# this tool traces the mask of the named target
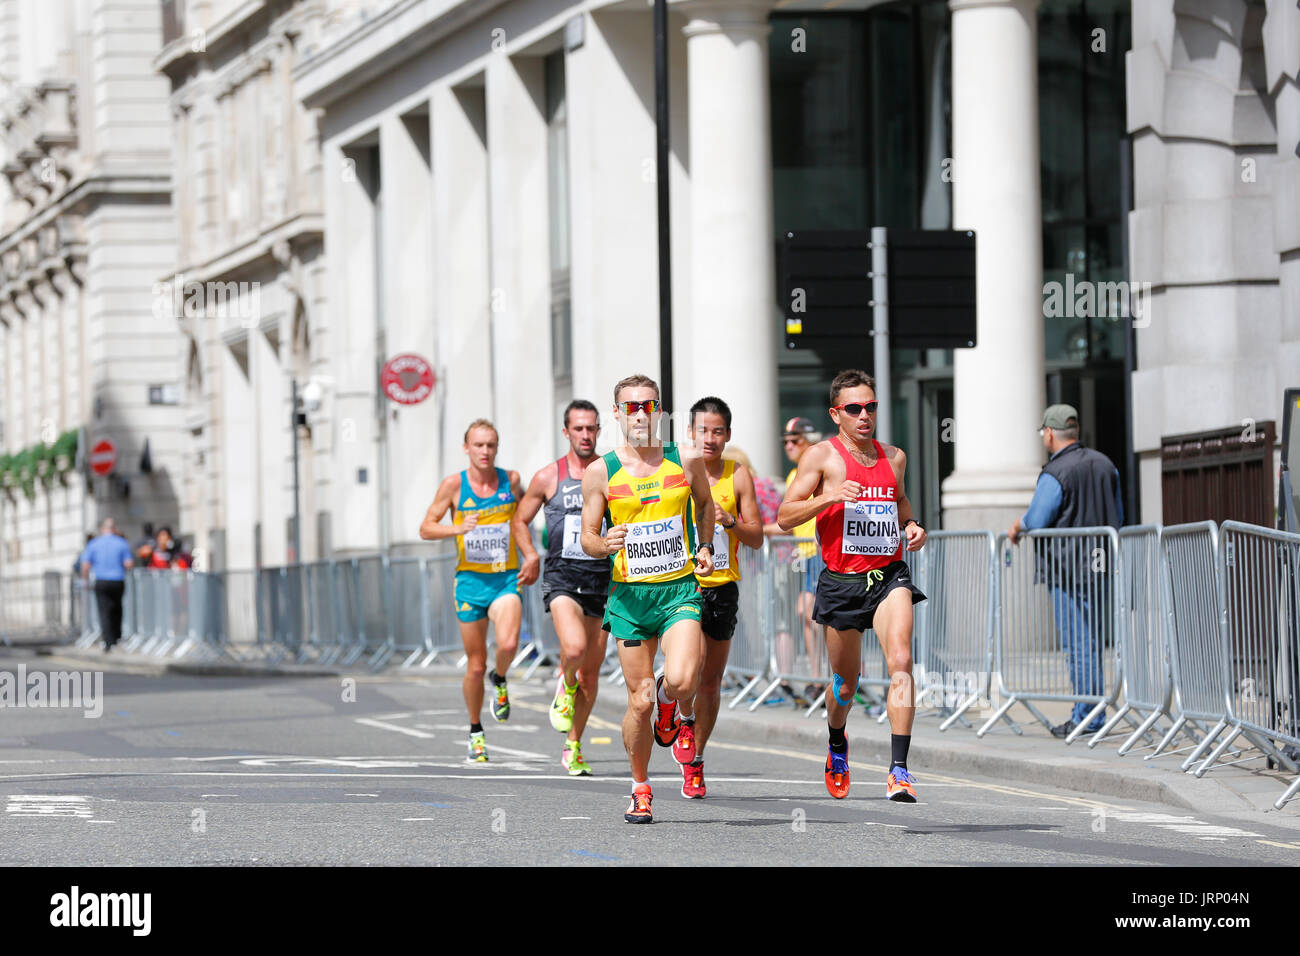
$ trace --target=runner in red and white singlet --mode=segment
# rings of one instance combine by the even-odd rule
[[[813,619],[824,626],[832,681],[826,695],[829,735],[825,780],[829,792],[838,799],[847,796],[850,784],[845,727],[860,673],[863,631],[874,628],[886,659],[891,682],[886,706],[891,726],[891,762],[886,784],[887,798],[902,802],[916,802],[914,781],[906,767],[914,710],[911,645],[914,604],[926,597],[912,582],[906,564],[901,560],[903,548],[914,551],[923,546],[926,532],[914,518],[904,490],[906,456],[900,448],[874,440],[877,406],[874,380],[862,370],[843,371],[832,381],[830,416],[839,429],[837,435],[806,450],[778,514],[778,524],[787,531],[814,516],[824,568],[818,580]]]

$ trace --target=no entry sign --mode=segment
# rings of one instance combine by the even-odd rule
[[[391,400],[399,404],[412,405],[422,402],[432,393],[435,383],[435,379],[431,365],[420,356],[410,353],[395,356],[386,362],[381,373],[380,385],[385,395]]]
[[[92,447],[90,455],[90,463],[92,471],[96,474],[101,476],[108,475],[114,468],[117,457],[117,449],[113,442],[107,439],[102,439]]]

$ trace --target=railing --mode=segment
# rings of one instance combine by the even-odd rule
[[[922,550],[906,556],[915,583],[928,597],[914,608],[913,669],[918,716],[936,717],[941,731],[977,712],[989,715],[978,731],[981,737],[1001,720],[1020,733],[1010,714],[1019,705],[1050,728],[1038,705],[1073,706],[1084,715],[1065,742],[1106,721],[1088,740],[1091,748],[1121,731],[1120,755],[1149,751],[1145,759],[1181,753],[1173,744],[1188,737],[1184,768],[1202,777],[1236,742],[1294,773],[1300,771],[1300,535],[1235,522],[1165,527],[1062,529],[1030,533],[1016,546],[990,532],[933,532]],[[122,646],[156,656],[419,669],[464,660],[452,597],[454,556],[394,558],[375,555],[298,566],[214,573],[134,570],[127,578]],[[806,715],[820,709],[829,675],[824,634],[811,618],[819,562],[805,540],[771,537],[758,550],[742,549],[739,617],[728,668],[733,707],[747,701],[751,710],[775,694],[800,695],[791,682],[813,684]],[[89,593],[56,576],[0,584],[2,634],[47,627],[56,636],[78,623],[85,646],[98,637],[97,611]],[[523,620],[515,665],[533,672],[559,663],[558,642],[537,585],[523,589]],[[864,634],[861,692],[868,707],[880,706],[891,681],[878,642],[870,631]],[[1279,808],[1300,789],[1299,779],[1276,801]]]

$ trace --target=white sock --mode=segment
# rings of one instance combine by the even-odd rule
[[[657,698],[659,703],[664,704],[670,703],[672,701],[666,695],[666,682],[660,682],[657,693]]]
[[[638,781],[634,780],[634,792],[637,787],[644,786],[648,786],[648,780]]]

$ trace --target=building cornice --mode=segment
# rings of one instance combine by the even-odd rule
[[[171,274],[160,277],[160,281],[169,281],[177,273],[183,274],[187,281],[207,282],[238,274],[265,260],[283,265],[276,249],[285,243],[291,246],[324,241],[324,218],[322,213],[303,213],[292,216],[261,232],[241,245],[227,250],[220,255],[204,262],[182,265]]]
[[[451,34],[506,4],[510,0],[403,0],[305,59],[293,71],[294,90],[307,109],[323,108],[391,71],[400,63],[423,52]]]

